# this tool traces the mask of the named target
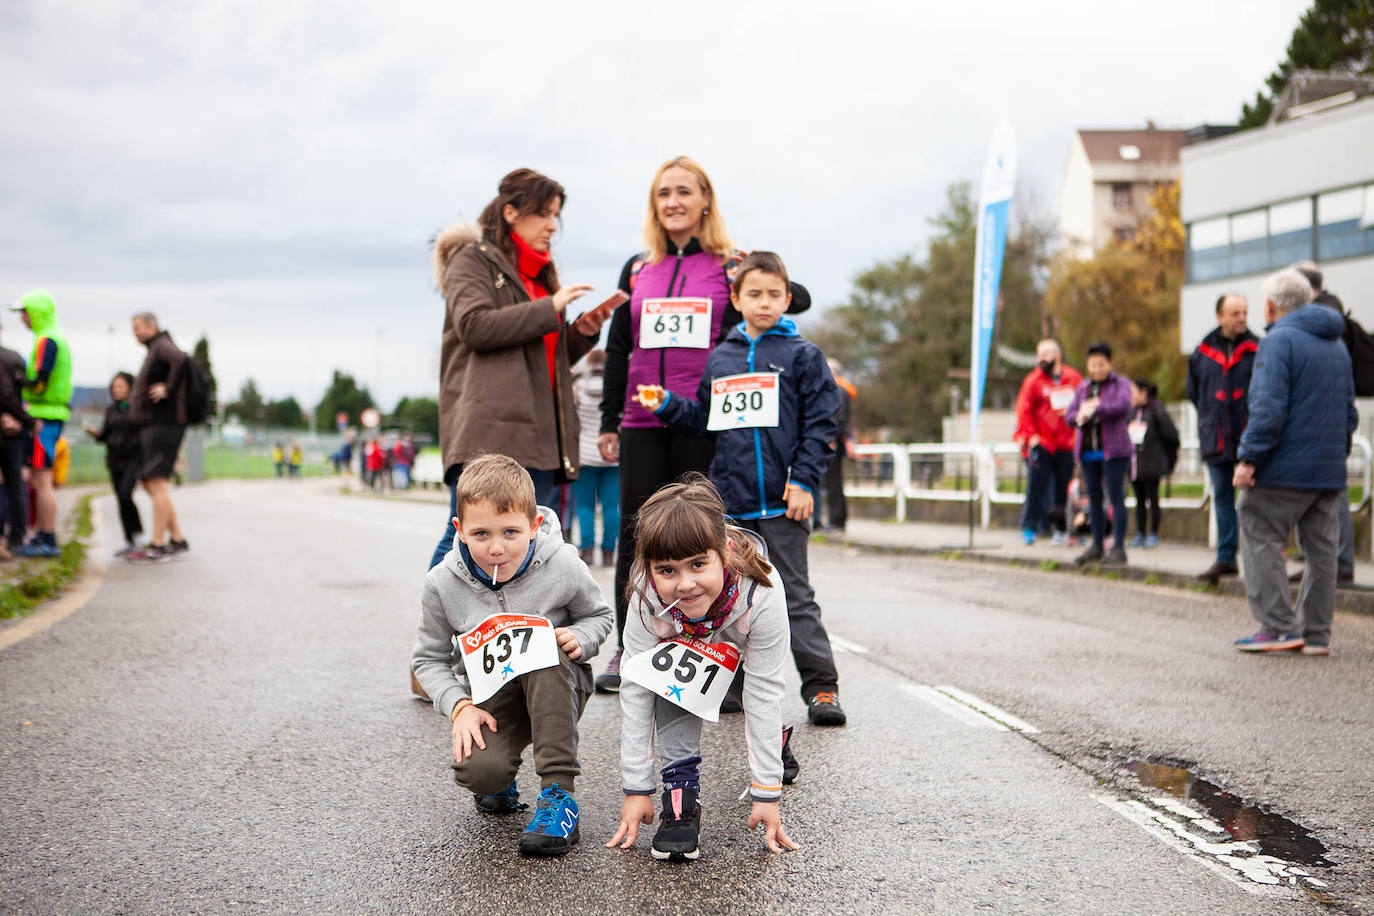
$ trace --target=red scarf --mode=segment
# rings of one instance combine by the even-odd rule
[[[508,234],[515,247],[517,258],[517,269],[525,289],[532,301],[548,296],[549,292],[537,279],[540,274],[552,261],[549,253],[536,251],[517,234],[512,231]],[[543,338],[551,388],[556,388],[557,384],[556,354],[560,331],[547,333]]]

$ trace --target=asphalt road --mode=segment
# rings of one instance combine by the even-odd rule
[[[747,773],[740,716],[706,731],[702,860],[688,865],[655,863],[646,850],[604,850],[619,811],[618,703],[595,696],[582,721],[582,844],[562,860],[523,861],[514,848],[525,818],[482,817],[448,776],[448,722],[408,696],[406,673],[425,564],[444,515],[439,506],[339,495],[318,485],[277,482],[205,484],[176,493],[193,552],[165,566],[112,565],[95,599],[74,615],[0,653],[1,912],[809,913],[932,912],[1098,913],[1362,913],[1374,906],[1374,619],[1338,616],[1331,658],[1239,656],[1228,643],[1254,627],[1242,602],[1172,590],[970,564],[866,555],[815,545],[812,574],[838,653],[848,728],[811,728],[795,691],[786,702],[802,773],[784,795],[784,822],[801,851],[772,857],[744,826]],[[1287,869],[1217,831],[1198,806],[1139,786],[1119,768],[1126,759],[1167,760],[1311,830],[1336,866]],[[112,504],[102,501],[103,531],[115,530]],[[527,757],[524,784],[538,786]]]

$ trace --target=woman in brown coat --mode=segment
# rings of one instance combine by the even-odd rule
[[[549,505],[555,485],[577,478],[579,425],[573,399],[570,367],[595,345],[605,314],[600,308],[568,323],[566,307],[592,287],[580,283],[561,288],[548,250],[566,197],[562,185],[531,169],[517,169],[501,179],[498,196],[487,205],[476,224],[459,224],[443,231],[434,243],[435,279],[447,302],[441,353],[439,432],[446,480],[451,492],[451,508],[430,565],[435,566],[452,547],[455,484],[465,462],[490,451],[512,456],[532,475],[539,504]]]

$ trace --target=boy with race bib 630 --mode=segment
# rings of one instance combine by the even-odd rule
[[[451,719],[455,780],[474,795],[479,812],[503,814],[522,810],[515,778],[524,748],[533,743],[535,767],[542,783],[535,816],[520,838],[519,851],[525,855],[554,856],[566,853],[579,838],[579,811],[572,792],[579,771],[577,722],[594,687],[589,660],[613,627],[613,612],[574,546],[563,542],[557,517],[550,509],[536,505],[534,485],[529,473],[509,456],[487,454],[467,463],[456,485],[456,542],[443,561],[429,571],[423,591],[419,632],[412,660],[413,674],[437,708]]]
[[[763,824],[767,846],[774,852],[798,848],[783,831],[778,803],[790,759],[785,749],[791,732],[782,730],[781,706],[789,638],[786,607],[779,577],[750,532],[727,526],[721,497],[702,475],[690,472],[681,482],[662,487],[644,503],[637,516],[629,611],[624,629],[620,695],[622,710],[621,768],[624,797],[618,830],[606,846],[633,847],[640,827],[653,821],[655,750],[663,785],[662,814],[650,849],[656,860],[696,860],[702,810],[699,804],[702,722],[718,720],[719,706],[735,672],[744,672],[743,691],[751,781],[746,793],[753,803],[747,823],[750,829]]]
[[[838,677],[827,632],[809,580],[807,552],[816,491],[833,456],[839,393],[822,351],[799,335],[794,323],[785,316],[790,300],[787,271],[779,256],[759,250],[745,257],[736,270],[730,299],[744,319],[711,354],[695,400],[656,386],[640,386],[636,398],[663,422],[688,435],[718,434],[709,476],[718,488],[733,522],[761,535],[784,584],[790,623],[792,654],[801,677],[801,692],[813,725],[844,725],[847,719],[838,701]]]

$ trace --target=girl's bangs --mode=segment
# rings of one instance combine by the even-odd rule
[[[676,561],[712,551],[722,552],[725,545],[723,518],[714,524],[711,516],[684,500],[674,499],[650,508],[648,513],[641,513],[638,547],[640,554],[647,561]]]

